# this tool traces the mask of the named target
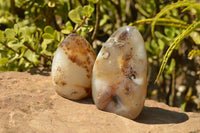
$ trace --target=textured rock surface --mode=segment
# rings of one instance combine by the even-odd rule
[[[173,108],[161,103],[150,100],[146,100],[144,109],[139,117],[134,121],[117,115],[112,113],[105,112],[98,110],[92,101],[92,98],[88,98],[80,101],[73,101],[65,99],[56,94],[52,86],[50,74],[45,72],[40,72],[40,74],[14,72],[0,72],[0,133],[27,133],[38,132],[53,133],[57,132],[62,133],[129,133],[152,133],[156,132],[163,133],[200,133],[200,113],[183,113],[177,108]]]

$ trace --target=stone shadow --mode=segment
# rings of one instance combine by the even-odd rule
[[[30,73],[32,75],[37,75],[38,74],[44,76],[50,76],[51,69],[42,68],[44,69],[42,69],[34,68],[29,70],[28,69],[28,73]]]
[[[141,113],[134,121],[141,123],[148,124],[166,124],[181,123],[187,121],[189,118],[187,114],[179,112],[173,111],[168,110],[156,107],[144,107]]]
[[[91,96],[88,96],[88,97],[81,100],[74,100],[72,101],[77,102],[83,104],[94,104],[93,100]]]

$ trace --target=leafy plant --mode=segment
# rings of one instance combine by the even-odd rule
[[[146,45],[147,51],[151,54],[150,57],[154,57],[154,59],[157,59],[160,55],[161,51],[165,50],[166,45],[164,44],[169,44],[169,48],[168,46],[166,53],[164,55],[162,60],[159,60],[159,62],[162,61],[160,69],[158,74],[154,83],[156,83],[164,71],[164,69],[166,69],[165,73],[168,74],[172,74],[173,76],[173,69],[175,69],[175,65],[170,64],[170,66],[167,65],[168,61],[169,60],[171,56],[173,51],[179,49],[182,42],[186,37],[190,36],[194,43],[198,46],[199,44],[199,32],[198,28],[200,27],[200,19],[199,15],[200,11],[200,4],[193,0],[182,0],[184,1],[179,1],[166,6],[156,14],[154,18],[149,18],[145,19],[136,21],[130,24],[131,25],[135,25],[147,23],[151,23],[151,32],[153,40],[151,40],[151,43],[147,42],[146,41]],[[177,14],[178,10],[181,13],[190,13],[194,13],[195,17],[196,18],[189,22],[188,17],[187,15],[181,18]],[[191,89],[188,89],[187,97],[184,97],[188,100],[181,105],[181,107],[185,111],[187,102],[192,98],[192,94]],[[199,50],[194,50],[194,49],[189,52],[188,57],[189,59],[193,59],[195,56],[199,55]],[[164,34],[160,32],[161,30],[156,31],[156,26],[163,26],[164,28]],[[170,88],[174,90],[170,90],[171,95],[175,92],[174,88]],[[174,102],[175,96],[173,94],[173,98],[171,103]],[[199,101],[197,97],[196,97],[194,101]],[[174,59],[172,61],[174,62],[173,64],[175,64]],[[156,57],[152,56],[156,54]],[[190,90],[190,95],[188,95],[188,94]],[[149,15],[145,15],[147,16],[149,17]],[[173,87],[173,83],[172,86],[170,87]],[[168,97],[170,97],[169,94]],[[171,71],[170,73],[168,72]]]
[[[92,2],[85,6],[78,6],[77,8],[69,10],[69,13],[64,15],[68,16],[69,14],[69,18],[61,18],[67,21],[62,27],[61,31],[56,30],[58,26],[57,22],[55,22],[55,17],[49,16],[51,18],[46,17],[44,12],[52,12],[48,15],[52,15],[58,13],[58,8],[54,5],[57,5],[63,9],[67,9],[69,5],[68,1],[60,1],[61,5],[53,1],[17,1],[11,0],[10,3],[8,4],[4,4],[4,0],[1,0],[2,6],[0,7],[4,7],[4,10],[0,12],[5,15],[6,11],[10,17],[6,17],[1,19],[0,23],[5,27],[9,27],[4,30],[0,30],[0,71],[13,71],[11,70],[19,71],[24,71],[29,69],[33,67],[44,66],[51,66],[52,58],[56,49],[60,42],[64,39],[65,35],[75,32],[84,36],[89,32],[93,31],[93,26],[84,23],[87,21],[88,22],[94,10],[94,5]],[[26,18],[20,18],[20,15],[15,15],[18,13],[24,13],[26,8]],[[9,4],[11,9],[14,10],[13,13],[9,11]],[[20,12],[15,12],[18,8],[20,6]],[[74,31],[71,22],[74,22]],[[52,23],[47,19],[52,19],[53,23]],[[63,14],[58,14],[62,17],[63,17]],[[92,1],[96,3],[99,1]],[[42,19],[43,16],[46,19]],[[10,22],[14,20],[16,22]],[[15,3],[14,7],[12,4]]]

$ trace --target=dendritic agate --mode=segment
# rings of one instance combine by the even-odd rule
[[[147,81],[147,59],[145,47],[143,39],[141,35],[137,29],[131,26],[125,26],[120,28],[115,32],[111,36],[106,42],[103,46],[98,55],[93,68],[92,81],[92,93],[93,99],[97,107],[102,110],[115,113],[122,116],[132,119],[136,118],[140,113],[144,105],[146,95]]]
[[[74,100],[78,100],[83,98],[87,96],[91,93],[91,84],[92,70],[95,60],[96,56],[92,48],[88,42],[82,37],[73,33],[66,38],[64,40],[59,46],[56,51],[55,55],[53,59],[52,68],[52,79],[54,87],[57,93],[62,96],[66,98]]]

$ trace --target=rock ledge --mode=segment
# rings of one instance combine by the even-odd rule
[[[63,133],[134,133],[180,133],[200,133],[200,113],[185,113],[177,108],[170,107],[162,103],[150,100],[146,100],[144,109],[139,117],[135,120],[130,120],[112,113],[105,112],[98,110],[93,103],[91,98],[79,101],[73,101],[65,99],[56,94],[51,83],[50,73],[46,72],[43,72],[39,74],[35,74],[31,72],[0,72],[0,133],[5,133],[9,132],[16,133],[33,133],[37,132],[44,133],[56,133],[54,132]]]

